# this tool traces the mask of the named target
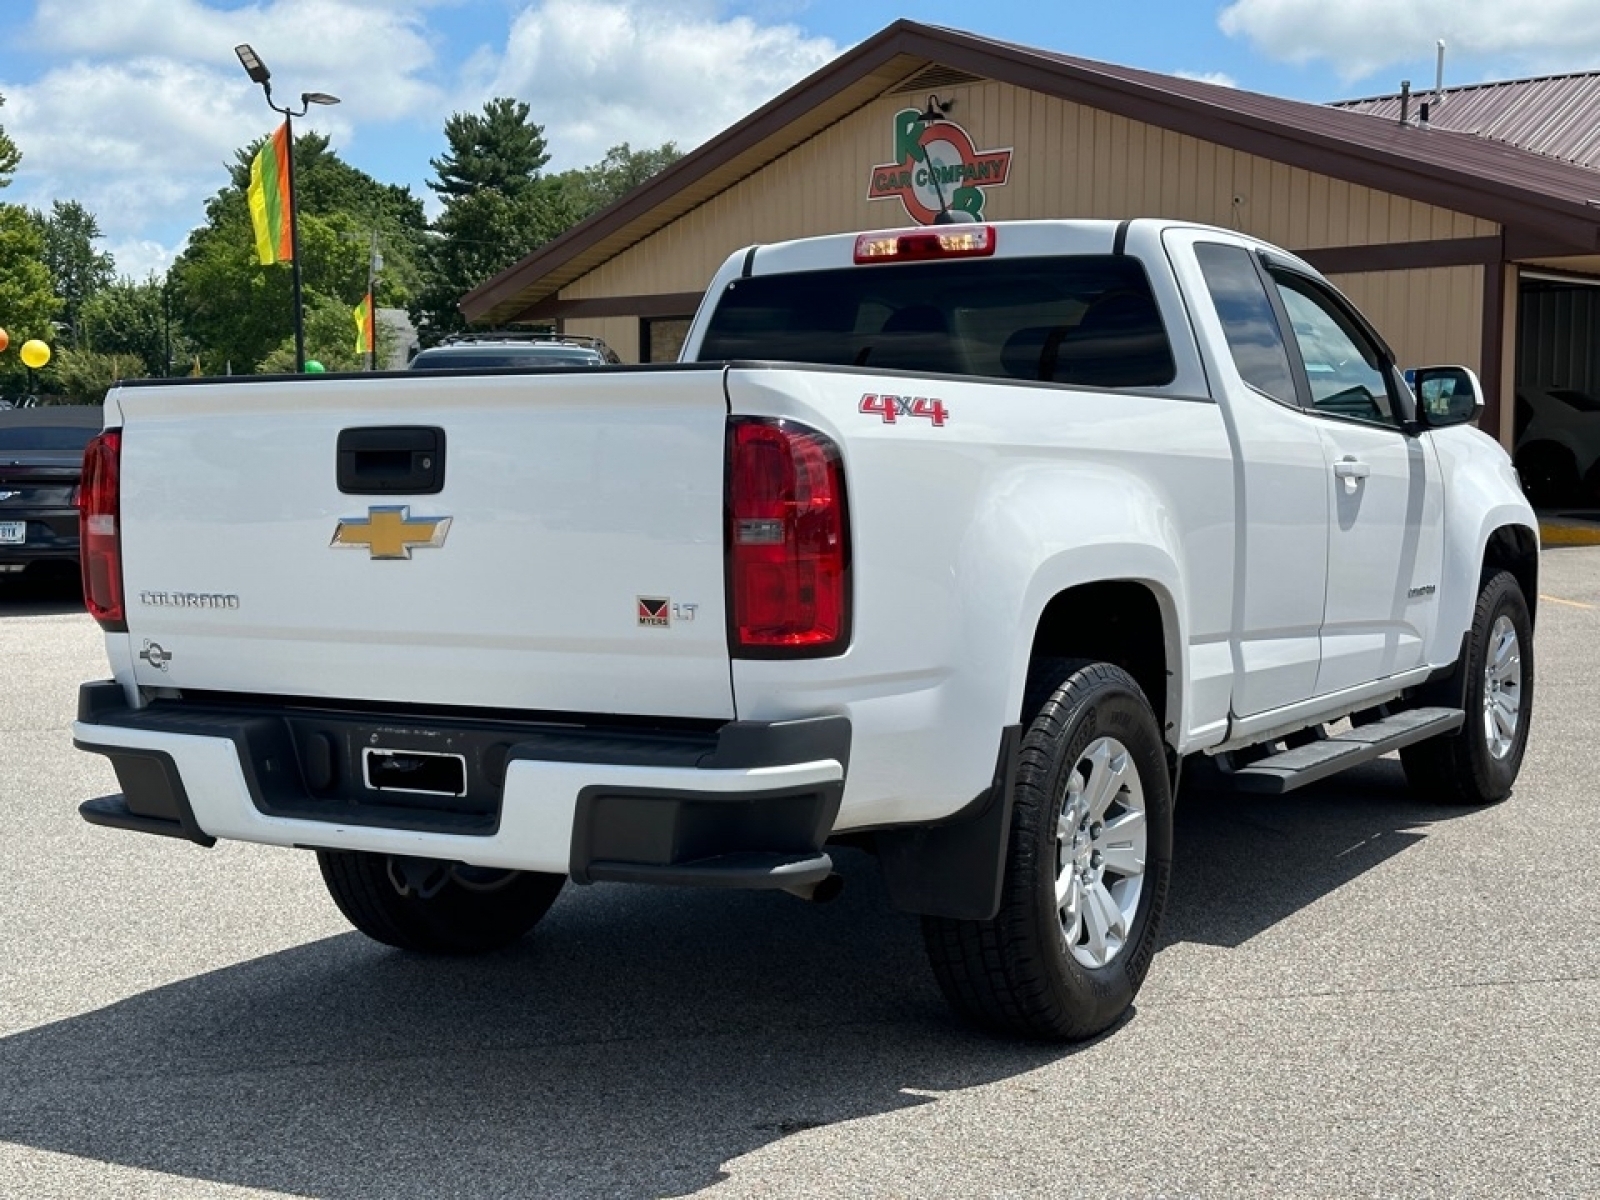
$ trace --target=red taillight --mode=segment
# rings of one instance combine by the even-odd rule
[[[988,225],[957,225],[934,229],[894,230],[862,234],[857,237],[854,249],[854,262],[858,264],[930,259],[992,256],[996,248],[996,230]]]
[[[108,631],[126,631],[123,588],[120,531],[120,458],[121,430],[110,430],[91,440],[85,451],[78,499],[80,536],[80,555],[85,603],[90,614]]]
[[[849,547],[842,466],[836,446],[822,434],[793,422],[734,418],[728,440],[728,578],[731,652],[741,657],[793,657],[838,654],[847,647],[849,635]]]

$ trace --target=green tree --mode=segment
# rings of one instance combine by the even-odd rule
[[[407,189],[382,184],[337,158],[324,135],[308,133],[295,138],[297,210],[306,318],[323,301],[348,312],[366,292],[371,232],[376,229],[385,265],[376,294],[379,306],[405,304],[422,282],[419,268],[426,228],[422,205]],[[205,224],[194,231],[171,272],[173,310],[208,373],[250,373],[292,333],[291,271],[287,264],[259,265],[246,198],[249,165],[261,141],[240,150],[230,168],[230,183],[207,202]]]
[[[56,295],[62,301],[61,316],[72,328],[72,340],[75,345],[82,345],[79,317],[84,304],[115,278],[114,261],[109,253],[95,250],[95,243],[103,236],[94,215],[76,201],[56,200],[48,214],[37,210],[30,213],[43,241],[43,260],[52,277]]]
[[[549,158],[541,126],[529,121],[530,105],[508,97],[496,97],[484,105],[482,114],[454,113],[445,123],[444,132],[449,148],[443,157],[429,160],[438,180],[427,183],[447,204],[468,197],[493,188],[512,198],[533,185]]]
[[[21,152],[12,139],[0,127],[0,188],[7,187],[21,162]],[[4,103],[4,97],[0,94],[0,108]]]
[[[56,337],[52,321],[60,308],[48,270],[43,262],[43,240],[28,211],[20,206],[0,203],[0,326],[7,331],[11,349],[0,355],[0,392],[20,392],[27,387],[28,373],[16,351],[25,340],[37,338],[54,345]]]
[[[434,344],[446,335],[467,327],[458,305],[465,294],[575,223],[558,184],[541,180],[541,185],[512,198],[494,188],[454,201],[434,224],[435,239],[429,244],[427,282],[409,309],[424,346]]]
[[[65,345],[54,356],[47,369],[49,377],[47,390],[73,403],[88,404],[103,404],[105,393],[112,384],[121,379],[140,377],[145,374],[143,360],[133,355],[104,353]]]
[[[84,347],[100,353],[135,357],[140,363],[139,375],[157,377],[168,374],[168,345],[172,346],[172,359],[176,362],[188,362],[192,353],[180,325],[172,320],[168,304],[169,296],[163,280],[152,273],[143,282],[124,277],[113,282],[86,301],[81,312],[79,326]]]
[[[363,371],[366,366],[365,352],[356,349],[357,333],[353,311],[355,306],[320,297],[307,310],[305,318],[306,359],[320,362],[327,371]],[[293,373],[295,368],[294,345],[291,336],[273,349],[262,361],[258,369],[264,373]],[[380,363],[393,348],[392,336],[380,321],[377,331],[377,357]]]
[[[330,148],[328,136],[308,131],[295,137],[296,196],[300,213],[325,214],[338,211],[365,217],[381,226],[419,234],[427,226],[423,203],[406,187],[381,183],[343,161]],[[251,164],[265,137],[235,152],[235,161],[229,166],[230,180],[242,205],[248,184]]]
[[[669,141],[653,149],[634,150],[625,142],[610,148],[599,164],[565,172],[558,177],[571,211],[579,221],[612,204],[682,157],[675,143]]]
[[[542,127],[530,121],[528,104],[501,96],[486,103],[481,114],[455,113],[443,127],[449,148],[443,157],[429,161],[438,177],[427,185],[444,199],[444,211],[434,223],[425,261],[425,282],[408,309],[425,346],[466,327],[458,305],[467,292],[571,226],[576,221],[566,189],[554,179],[540,173],[548,158]]]

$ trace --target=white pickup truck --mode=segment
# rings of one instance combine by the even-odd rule
[[[222,838],[315,849],[332,899],[363,933],[411,952],[480,952],[522,937],[572,880],[778,889],[819,900],[837,890],[830,844],[876,853],[894,904],[922,916],[934,973],[955,1009],[977,1022],[1033,1036],[1080,1039],[1110,1027],[1128,1007],[1150,964],[1170,878],[1173,796],[1183,763],[1201,755],[1237,787],[1282,792],[1398,748],[1411,784],[1445,801],[1483,805],[1510,793],[1531,718],[1538,528],[1502,447],[1470,426],[1483,397],[1464,368],[1423,368],[1408,385],[1378,333],[1305,262],[1240,234],[1167,220],[970,225],[815,238],[736,253],[712,280],[678,365],[565,372],[489,371],[123,383],[106,397],[104,434],[88,450],[81,504],[86,602],[104,628],[113,680],[83,686],[75,743],[112,761],[122,792],[83,804],[89,822],[210,843]]]

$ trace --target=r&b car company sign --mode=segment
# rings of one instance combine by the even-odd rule
[[[957,220],[982,219],[987,189],[1006,184],[1012,155],[1012,148],[977,150],[968,132],[956,122],[944,119],[924,123],[918,110],[905,109],[894,116],[894,162],[872,167],[868,197],[872,200],[899,199],[912,220],[923,225],[950,221],[952,212],[967,214]]]

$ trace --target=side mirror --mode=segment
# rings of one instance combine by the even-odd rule
[[[1468,423],[1481,416],[1485,403],[1480,382],[1473,371],[1463,366],[1434,366],[1405,371],[1405,375],[1418,400],[1417,411],[1419,423],[1426,428],[1440,428]]]

